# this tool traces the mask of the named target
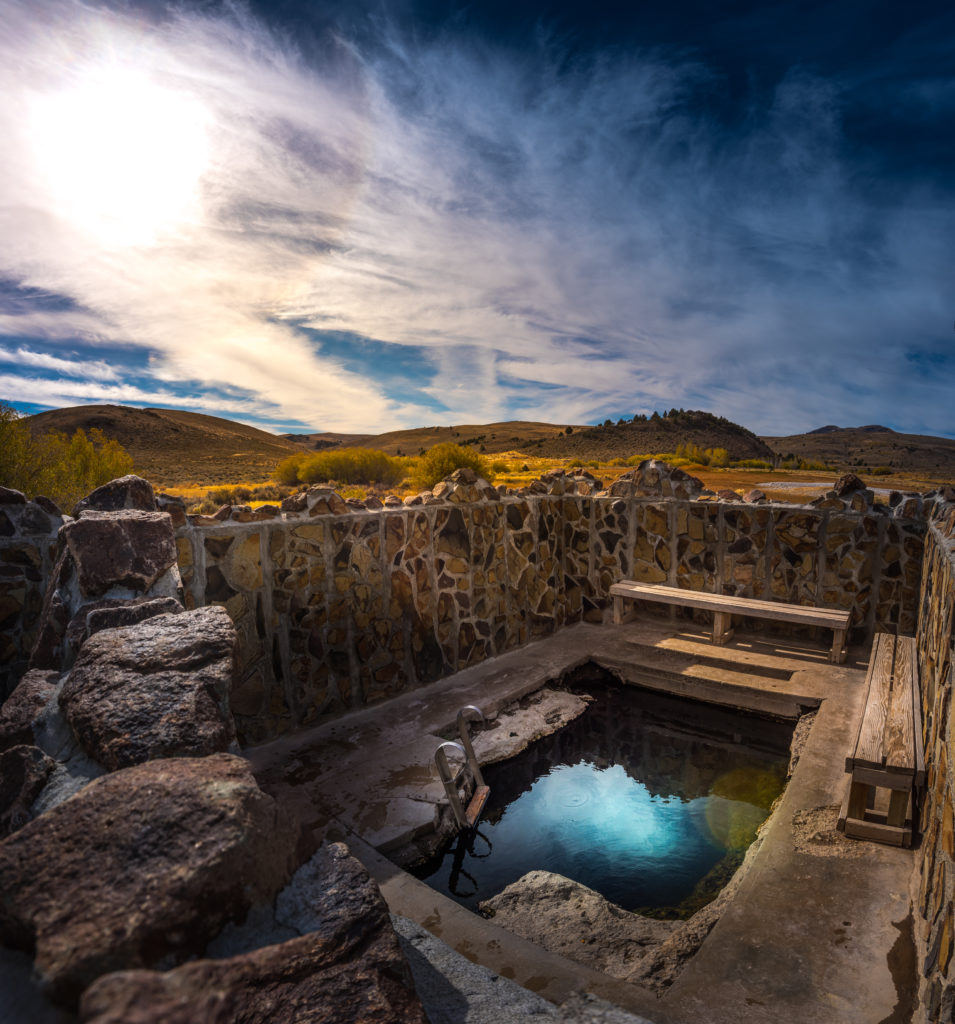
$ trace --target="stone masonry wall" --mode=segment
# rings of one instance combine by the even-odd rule
[[[315,490],[296,512],[233,510],[232,518],[192,517],[176,529],[186,607],[224,604],[239,632],[237,684],[231,699],[241,741],[254,743],[334,713],[380,701],[581,621],[603,621],[611,583],[627,578],[716,592],[852,609],[852,640],[862,643],[877,628],[914,633],[925,526],[920,506],[910,514],[830,499],[827,508],[646,497],[626,482],[605,498],[576,492],[574,480],[556,477],[536,493],[502,496],[487,487],[412,506],[352,511],[335,495]]]
[[[951,760],[955,745],[955,717],[952,713],[955,651],[955,503],[939,506],[927,533],[923,572],[923,586],[917,634],[927,777],[921,816],[920,881],[917,906],[916,935],[921,984],[919,1018],[933,1023],[952,1020],[955,1003],[955,973],[952,969],[955,922],[952,915],[955,896],[955,771]]]

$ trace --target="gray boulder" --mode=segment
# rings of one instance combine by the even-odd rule
[[[90,1024],[201,1024],[241,1020],[246,1024],[341,1022],[360,1024],[427,1024],[381,894],[363,866],[340,843],[323,847],[307,866],[309,877],[298,889],[303,902],[295,908],[294,919],[308,930],[303,935],[224,959],[199,959],[168,972],[128,971],[107,975],[92,985],[82,996],[81,1019]]]
[[[100,597],[113,586],[127,587],[139,593],[147,591],[176,561],[176,545],[170,517],[165,513],[126,509],[119,511],[85,511],[79,519],[66,524],[60,532],[75,565],[80,590],[88,597]]]
[[[97,488],[75,505],[73,512],[73,516],[79,516],[84,510],[115,511],[125,509],[136,509],[144,511],[155,511],[157,507],[156,499],[152,485],[146,479],[133,475],[127,475],[113,480]]]
[[[0,839],[4,838],[28,822],[30,818],[30,808],[43,789],[54,766],[54,761],[33,745],[18,745],[0,753]]]
[[[113,971],[152,966],[170,956],[175,963],[199,952],[227,921],[242,919],[253,905],[269,902],[290,876],[298,829],[291,827],[272,798],[260,791],[245,760],[225,753],[202,758],[155,761],[93,780],[73,797],[30,822],[0,844],[0,942],[35,953],[34,971],[42,987],[56,1000],[71,1006],[97,977]]]
[[[235,728],[229,705],[236,631],[227,613],[219,606],[209,606],[185,613],[159,615],[136,625],[104,630],[87,639],[59,696],[59,703],[83,750],[110,771],[162,757],[198,756],[227,750],[235,741]]]
[[[60,676],[56,671],[30,670],[21,679],[19,683],[0,709],[0,750],[5,750],[17,745],[26,744],[31,745],[35,742],[34,725],[46,705],[54,695]]]

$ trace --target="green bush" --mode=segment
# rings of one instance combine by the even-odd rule
[[[108,481],[132,472],[134,460],[117,441],[109,439],[98,429],[91,429],[89,436],[80,428],[70,437],[62,433],[55,432],[34,436],[15,409],[0,403],[0,485],[20,490],[30,498],[42,494],[52,499],[64,511],[69,512],[78,500]]]
[[[311,453],[302,453],[291,456],[282,461],[276,469],[275,476],[278,482],[289,486],[334,481],[344,484],[379,484],[387,487],[397,485],[406,476],[406,459],[391,457],[379,450],[358,448]]]
[[[490,470],[496,475],[508,472],[509,468],[508,463],[502,460],[496,460],[490,463]]]
[[[731,465],[735,468],[739,468],[768,470],[772,470],[772,464],[766,460],[754,459],[735,460]]]
[[[876,476],[884,476],[891,475],[893,471],[890,466],[876,466],[871,471],[871,475]]]
[[[424,489],[429,489],[459,468],[470,468],[479,476],[491,482],[495,476],[492,468],[479,453],[468,447],[446,442],[434,446],[417,460],[413,475],[414,485]]]

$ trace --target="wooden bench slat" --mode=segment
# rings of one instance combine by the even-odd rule
[[[895,654],[891,693],[885,730],[883,749],[885,769],[915,775],[915,755],[912,690],[914,681],[914,666],[911,645],[907,638],[900,637],[895,640]]]
[[[746,616],[837,628],[846,628],[851,615],[849,611],[828,609],[710,593],[656,585],[631,582],[620,582],[610,586],[610,595],[704,609],[734,613]]]
[[[895,648],[894,637],[884,633],[877,633],[867,675],[867,691],[866,706],[852,761],[854,767],[883,768],[883,740],[890,699],[890,689]]]

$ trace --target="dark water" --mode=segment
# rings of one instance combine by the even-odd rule
[[[577,720],[513,758],[483,771],[492,793],[475,833],[459,835],[448,848],[413,873],[472,909],[533,869],[549,870],[581,882],[627,910],[641,909],[662,916],[686,916],[711,900],[730,877],[784,785],[792,725],[618,684],[588,684],[584,689],[597,699]]]

